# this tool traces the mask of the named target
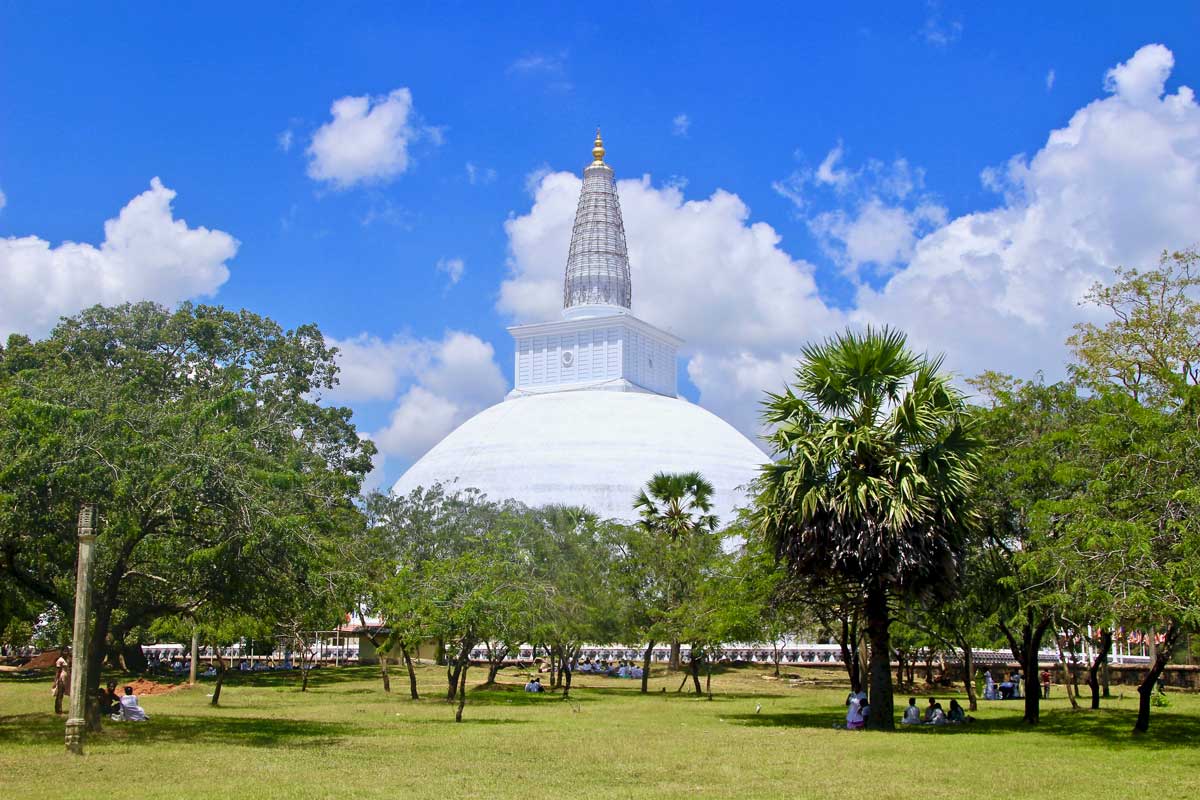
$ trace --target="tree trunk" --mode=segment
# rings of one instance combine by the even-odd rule
[[[217,656],[216,666],[217,672],[215,685],[211,701],[211,706],[218,706],[226,670],[224,660],[220,653],[219,647],[213,646]]]
[[[640,690],[642,694],[648,693],[648,682],[650,675],[650,669],[653,650],[656,643],[652,639],[649,643],[645,651],[643,663],[643,673]]]
[[[387,666],[387,657],[377,650],[380,664],[380,671],[384,693],[390,693],[390,679]]]
[[[302,684],[301,691],[306,693],[312,665],[311,662],[306,665],[302,660]],[[303,667],[307,666],[307,668]]]
[[[707,698],[710,702],[713,698],[711,687],[712,667],[712,659],[706,659],[706,672],[705,687]]]
[[[896,684],[902,687],[904,684],[905,658],[903,653],[898,651],[897,654],[897,661]]]
[[[407,670],[410,684],[410,694],[412,700],[420,700],[419,696],[416,675],[412,660],[407,648],[402,646],[401,651]]]
[[[973,655],[973,649],[969,642],[964,641],[959,644],[963,654],[964,682],[968,699],[968,711],[978,711],[978,703],[975,682],[975,665]]]
[[[856,693],[860,691],[862,686],[861,675],[856,643],[857,639],[857,632],[851,624],[848,618],[842,618],[841,623],[842,634],[838,641],[843,663],[848,675],[852,692]]]
[[[893,692],[890,659],[891,652],[889,631],[890,621],[886,589],[879,582],[868,585],[866,601],[867,630],[870,641],[870,654],[869,663],[870,681],[868,726],[875,730],[893,730],[895,725]]]
[[[447,698],[448,702],[453,702],[458,694],[460,685],[465,679],[464,674],[466,667],[463,665],[469,665],[470,652],[474,645],[474,642],[470,640],[463,640],[461,649],[457,656],[452,663],[453,669],[450,678]]]
[[[122,665],[126,671],[135,674],[145,674],[148,670],[148,662],[142,650],[141,645],[137,643],[129,644],[122,643],[120,649]]]
[[[690,660],[690,671],[692,678],[695,692],[698,696],[703,693],[700,681],[699,672],[699,662],[695,655],[695,648],[693,648],[693,654]]]
[[[1038,653],[1042,639],[1051,622],[1050,618],[1044,618],[1039,621],[1035,620],[1033,608],[1031,608],[1026,610],[1026,619],[1021,630],[1022,637],[1019,641],[1002,619],[1000,627],[1009,643],[1012,653],[1024,673],[1026,688],[1024,699],[1024,721],[1029,724],[1038,724],[1040,717],[1040,691],[1028,691],[1029,676],[1036,677],[1039,673]]]
[[[1059,658],[1060,669],[1066,694],[1074,710],[1078,710],[1078,703],[1076,698],[1071,673],[1064,652],[1062,645],[1063,637],[1056,637],[1056,642]]]
[[[466,700],[466,684],[467,674],[469,667],[469,654],[463,658],[459,671],[460,675],[458,689],[458,703],[455,716],[455,722],[461,722]]]
[[[445,655],[445,642],[442,637],[438,637],[436,641],[435,664],[439,666],[449,665]]]
[[[1148,672],[1138,687],[1139,699],[1139,707],[1137,719],[1134,728],[1135,734],[1148,732],[1151,700],[1156,684],[1167,664],[1177,641],[1180,628],[1176,622],[1172,622],[1168,627],[1162,647],[1156,650],[1154,660]],[[1152,643],[1154,634],[1151,630],[1150,636]]]
[[[781,652],[778,643],[778,639],[773,642],[773,647],[774,677],[779,678],[780,676],[780,668]]]
[[[1112,642],[1112,632],[1109,628],[1101,631],[1100,643],[1094,659],[1089,669],[1088,679],[1087,683],[1091,691],[1091,708],[1095,710],[1100,708],[1101,692],[1099,676],[1102,665],[1106,665]]]
[[[455,663],[449,667],[447,672],[448,682],[447,701],[452,702],[456,699],[462,671],[462,667],[461,663]]]

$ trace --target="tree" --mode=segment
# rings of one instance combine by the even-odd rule
[[[0,574],[29,597],[54,604],[68,619],[73,608],[76,513],[81,502],[97,502],[101,511],[95,573],[93,647],[89,655],[92,689],[99,683],[99,663],[107,643],[161,616],[195,613],[205,603],[237,610],[267,589],[281,587],[280,574],[305,561],[325,538],[358,526],[354,502],[375,448],[356,434],[347,408],[327,408],[312,399],[336,383],[335,353],[311,324],[289,331],[251,312],[184,304],[173,312],[149,302],[110,308],[96,306],[61,322],[44,342],[12,337],[0,354]]]
[[[871,727],[894,728],[889,632],[891,600],[949,594],[955,584],[964,536],[974,522],[971,502],[982,446],[962,397],[941,371],[941,361],[912,354],[902,333],[886,329],[845,333],[820,344],[806,346],[793,383],[781,394],[769,394],[763,419],[773,428],[768,438],[776,457],[760,475],[755,514],[759,533],[772,543],[794,576],[854,584],[860,589],[870,645]]]
[[[667,576],[663,594],[664,611],[668,616],[684,603],[690,581],[696,576],[695,565],[696,545],[711,537],[717,526],[717,517],[712,512],[713,487],[699,472],[679,473],[661,473],[654,474],[634,500],[634,510],[639,514],[639,523],[645,531],[657,537],[664,545],[671,574]],[[680,669],[680,644],[678,636],[672,636],[670,664],[672,669]]]
[[[619,633],[620,603],[614,578],[614,550],[597,518],[585,509],[552,506],[529,512],[523,537],[530,556],[531,577],[536,584],[545,587],[545,600],[539,604],[529,632],[530,641],[545,644],[558,668],[551,673],[552,688],[562,684],[564,699],[569,697],[573,672],[583,645],[587,643],[605,643],[615,641]]]
[[[1140,701],[1135,733],[1148,730],[1153,687],[1185,630],[1200,626],[1200,590],[1195,579],[1200,570],[1200,463],[1194,455],[1200,451],[1200,255],[1194,250],[1163,254],[1156,269],[1118,269],[1112,285],[1095,284],[1086,299],[1112,315],[1105,325],[1080,324],[1069,341],[1076,359],[1071,371],[1095,396],[1095,413],[1081,433],[1093,464],[1093,477],[1081,493],[1056,509],[1055,527],[1064,538],[1064,551],[1072,558],[1076,586],[1098,585],[1115,599],[1115,617],[1163,632],[1164,643],[1139,687]]]
[[[1088,474],[1079,461],[1078,428],[1087,409],[1070,383],[1047,385],[1040,381],[1026,382],[994,373],[985,373],[971,381],[986,405],[977,410],[978,430],[989,444],[982,465],[976,501],[981,520],[981,537],[975,557],[985,559],[993,578],[977,585],[976,592],[994,594],[984,602],[995,607],[997,623],[1027,680],[1039,673],[1039,651],[1063,601],[1060,582],[1055,579],[1060,551],[1058,539],[1045,526],[1047,506],[1071,497],[1087,482]],[[1030,725],[1040,721],[1040,692],[1025,691],[1023,720]]]

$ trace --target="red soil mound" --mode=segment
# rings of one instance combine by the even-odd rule
[[[186,684],[162,684],[143,678],[138,678],[131,682],[119,684],[117,690],[118,694],[124,694],[124,686],[131,686],[135,695],[140,696],[145,696],[163,694],[176,690],[184,686]]]
[[[26,669],[30,670],[37,669],[52,669],[60,655],[60,650],[49,650],[35,656],[23,665],[21,669]]]

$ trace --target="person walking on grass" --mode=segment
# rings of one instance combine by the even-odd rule
[[[1051,673],[1048,669],[1044,669],[1041,673],[1042,695],[1042,699],[1050,699]]]

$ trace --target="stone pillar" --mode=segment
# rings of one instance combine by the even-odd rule
[[[95,505],[85,503],[80,510],[78,520],[78,553],[74,624],[73,628],[70,714],[66,723],[65,743],[67,751],[82,756],[86,724],[87,689],[88,685],[89,621],[91,606],[91,575],[95,543]]]
[[[195,685],[197,677],[198,649],[198,628],[194,623],[192,633],[190,655],[189,678],[189,685]]]

